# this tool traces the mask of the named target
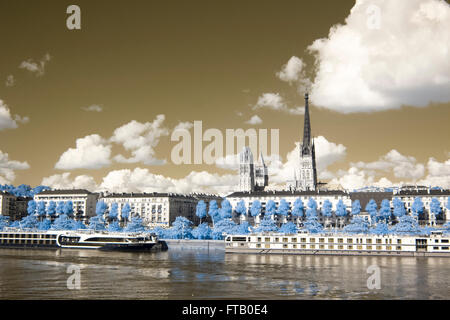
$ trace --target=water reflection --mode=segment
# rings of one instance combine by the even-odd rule
[[[145,253],[106,252],[85,250],[12,250],[0,249],[0,298],[5,299],[177,299],[220,299],[224,298],[269,299],[449,299],[448,289],[450,282],[448,275],[450,268],[447,258],[382,257],[277,255],[237,254],[226,254],[222,251],[170,250],[165,252]],[[68,290],[66,284],[68,276],[67,267],[73,263],[81,268],[81,290]],[[371,290],[367,289],[367,268],[372,265],[379,266],[381,273],[381,290]]]

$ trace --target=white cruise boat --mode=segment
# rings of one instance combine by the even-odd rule
[[[441,231],[434,231],[428,236],[388,235],[324,233],[317,234],[311,233],[301,233],[288,235],[272,233],[268,233],[241,235],[228,235],[225,239],[225,253],[232,253],[286,254],[299,254],[314,255],[318,254],[333,255],[370,255],[409,256],[431,256],[450,257],[450,235],[444,235]]]
[[[158,240],[157,235],[145,233],[121,233],[103,232],[88,230],[66,231],[56,231],[52,230],[44,231],[33,231],[13,229],[8,229],[0,232],[0,248],[64,248],[87,249],[114,250],[147,251],[153,248],[154,246],[161,247],[161,243]]]

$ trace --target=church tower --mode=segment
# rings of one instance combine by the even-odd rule
[[[309,110],[308,99],[308,93],[305,93],[305,110],[304,121],[303,142],[299,146],[299,170],[295,178],[296,182],[296,188],[302,190],[316,190],[317,182],[317,177],[315,157],[315,149],[314,142],[311,135],[311,130]]]
[[[244,147],[241,153],[240,152],[239,174],[240,179],[239,184],[239,191],[250,192],[254,191],[255,187],[254,165],[253,160],[253,156],[251,151],[249,147]]]

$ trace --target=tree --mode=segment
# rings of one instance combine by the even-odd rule
[[[88,229],[92,230],[101,231],[106,230],[105,224],[105,220],[103,218],[101,214],[99,214],[95,216],[90,218],[89,222]]]
[[[40,217],[44,217],[46,215],[46,211],[45,202],[43,201],[39,201],[37,204],[37,212]]]
[[[378,213],[378,220],[380,221],[385,220],[387,223],[389,220],[390,215],[391,217],[391,211],[390,204],[389,200],[385,199],[383,199]]]
[[[206,203],[202,200],[201,200],[197,203],[196,210],[196,215],[200,220],[200,225],[202,220],[202,219],[206,217],[207,215],[207,207]]]
[[[290,222],[289,222],[282,225],[279,230],[280,233],[289,234],[296,234],[298,231],[297,227],[294,223]]]
[[[214,226],[216,222],[218,222],[220,219],[220,215],[218,205],[216,200],[211,200],[209,203],[209,207],[208,214],[211,218]]]
[[[406,214],[406,211],[404,203],[398,198],[397,197],[393,199],[393,213],[396,218],[398,218],[398,219]]]
[[[168,238],[177,239],[191,239],[193,238],[192,231],[192,222],[186,218],[181,216],[178,216],[172,224],[172,227],[168,229],[166,235]]]
[[[52,216],[54,216],[56,212],[56,202],[52,201],[50,201],[46,209],[46,211],[47,215]]]
[[[207,225],[209,224],[205,222],[201,224],[192,231],[192,236],[196,239],[211,239],[212,237],[212,229]]]
[[[352,219],[351,223],[346,226],[343,228],[344,232],[351,233],[367,233],[369,229],[369,226],[367,220],[362,217],[358,216],[354,216]]]
[[[107,231],[112,232],[121,232],[122,230],[122,228],[120,226],[118,221],[116,220],[115,220],[109,224],[107,230]]]
[[[64,201],[59,201],[56,208],[56,213],[59,215],[64,214]]]
[[[98,201],[96,204],[96,215],[101,215],[102,217],[105,213],[108,207],[106,203],[103,201]]]
[[[142,219],[139,217],[135,216],[134,218],[133,216],[131,220],[123,230],[125,232],[130,232],[134,233],[143,232],[145,231],[145,227],[143,226]]]
[[[220,213],[220,217],[223,219],[231,219],[232,217],[232,207],[229,201],[230,200],[224,199],[221,203]]]
[[[110,221],[116,221],[118,218],[118,204],[114,202],[114,203],[111,204],[111,209],[109,213],[109,217]]]
[[[271,216],[275,215],[276,211],[276,203],[272,200],[268,200],[266,204],[265,215],[266,216]]]
[[[73,209],[73,205],[72,201],[68,200],[70,201],[65,202],[64,204],[63,213],[67,215],[68,216],[72,216],[74,211]]]
[[[71,224],[72,226],[72,230],[87,229],[86,225],[81,221],[76,221],[72,219],[70,219]]]
[[[126,203],[122,208],[121,212],[121,216],[123,221],[128,221],[130,212],[131,212],[131,208],[129,204],[130,203]]]
[[[240,200],[237,204],[235,210],[237,214],[241,216],[245,216],[247,213],[247,209],[244,200]]]
[[[320,233],[323,231],[323,227],[322,224],[319,223],[318,220],[317,216],[311,216],[313,215],[309,216],[304,224],[304,229],[311,233]]]
[[[8,217],[1,215],[0,216],[0,231],[2,231],[6,226],[7,228],[9,224],[9,220]]]
[[[365,208],[366,212],[370,213],[371,221],[372,222],[376,221],[377,209],[377,205],[374,199],[371,199],[367,204]]]
[[[303,217],[304,213],[304,205],[302,200],[300,199],[302,198],[297,198],[294,203],[292,211],[292,215],[296,217]]]
[[[51,225],[51,221],[49,219],[46,219],[42,220],[42,221],[38,223],[37,228],[39,230],[45,231],[50,229]]]
[[[254,217],[259,216],[261,212],[261,208],[262,208],[261,204],[259,200],[255,200],[254,202],[253,200],[250,210],[251,216]]]
[[[322,205],[322,209],[321,211],[323,216],[328,218],[332,216],[332,204],[327,198]]]
[[[260,224],[254,231],[258,233],[263,232],[261,233],[270,232],[278,232],[279,230],[275,223],[273,219],[272,220],[269,216],[265,216],[261,221]]]
[[[27,211],[28,215],[32,215],[36,213],[36,210],[37,206],[36,201],[32,200],[28,202]]]
[[[306,211],[306,216],[307,218],[312,217],[317,217],[317,202],[312,198],[310,198],[308,202],[308,207]]]
[[[20,220],[19,224],[19,228],[24,229],[33,229],[37,228],[38,224],[38,220],[37,220],[35,215],[29,215]]]
[[[342,221],[347,214],[347,211],[346,206],[344,203],[342,199],[340,199],[337,204],[336,207],[336,212],[335,212],[337,217],[339,217],[340,228],[343,224],[343,221]]]
[[[352,207],[351,211],[352,215],[356,215],[360,214],[361,210],[360,200],[356,200],[352,202]]]
[[[421,231],[417,222],[414,218],[408,215],[404,215],[399,218],[399,223],[398,223],[394,226],[391,228],[391,232],[397,234],[419,234]]]
[[[388,232],[390,232],[387,224],[383,222],[379,222],[381,223],[377,223],[376,227],[370,229],[370,233],[380,235],[385,235],[390,233]]]
[[[234,222],[230,219],[224,219],[220,221],[214,226],[214,227],[212,231],[212,238],[216,240],[222,240],[226,234],[235,234],[236,232],[236,228],[237,226],[235,222]]]
[[[437,198],[433,197],[430,203],[430,212],[433,214],[435,218],[439,215],[440,215],[442,211],[439,200]]]
[[[247,221],[243,221],[241,224],[237,225],[235,234],[246,234],[250,233],[252,229],[250,225]]]
[[[67,215],[63,213],[64,214],[60,214],[54,221],[50,229],[53,230],[72,230],[73,228],[73,220],[69,219]]]
[[[284,221],[285,222],[286,222],[286,218],[288,215],[290,209],[290,205],[289,204],[285,199],[281,199],[280,202],[277,212],[277,214],[283,217]]]
[[[417,218],[423,213],[424,209],[424,205],[420,197],[416,197],[411,207],[411,210],[413,214],[413,216]]]

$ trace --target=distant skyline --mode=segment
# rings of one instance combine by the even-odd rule
[[[450,187],[450,67],[449,63],[450,5],[444,0],[362,1],[326,1],[318,3],[298,1],[163,1],[76,1],[81,10],[81,30],[68,30],[66,25],[68,1],[33,1],[0,2],[2,53],[0,67],[0,184],[45,184],[55,188],[86,188],[90,190],[183,192],[211,192],[224,194],[237,189],[238,177],[232,154],[217,160],[215,164],[174,164],[170,154],[176,144],[170,138],[174,128],[183,128],[193,133],[193,121],[202,121],[203,129],[216,128],[224,134],[226,129],[279,129],[279,159],[269,155],[267,160],[270,185],[281,187],[292,177],[296,159],[295,142],[302,140],[304,93],[309,91],[312,134],[315,138],[318,180],[351,189],[366,186],[384,186],[414,184]]]

